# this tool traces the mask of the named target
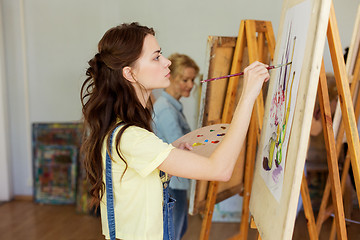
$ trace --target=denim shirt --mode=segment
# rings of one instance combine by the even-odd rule
[[[153,118],[154,122],[153,129],[155,134],[165,142],[171,143],[186,134],[190,132],[191,130],[182,111],[183,107],[181,103],[173,97],[166,92],[164,90],[156,101],[154,105],[154,114]],[[170,183],[170,188],[175,189],[187,190],[189,187],[189,180],[184,178],[177,177],[173,177]]]

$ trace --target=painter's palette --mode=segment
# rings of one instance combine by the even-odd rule
[[[196,153],[203,156],[209,157],[223,139],[229,127],[229,124],[215,124],[209,126],[203,127],[195,130],[187,134],[173,142],[173,145],[176,146],[182,142],[186,142],[193,146],[192,152]]]

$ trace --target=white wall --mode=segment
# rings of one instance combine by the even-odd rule
[[[4,44],[3,37],[4,36],[3,32],[2,20],[0,23],[0,167],[0,201],[10,200],[12,196],[12,184],[10,170],[11,172],[10,163],[10,158],[9,154],[10,152],[8,139],[9,137],[8,124],[7,93],[6,89],[5,72]],[[1,8],[0,4],[0,19],[2,19]]]
[[[31,173],[30,128],[30,122],[28,116],[28,93],[26,72],[24,44],[24,38],[22,29],[22,18],[20,1],[8,1],[2,1],[2,19],[4,31],[5,58],[8,105],[8,113],[10,137],[10,152],[12,169],[11,173],[13,181],[13,188],[14,194],[23,195],[32,195],[31,179],[32,179]]]
[[[204,73],[207,35],[237,36],[240,20],[246,19],[271,20],[276,37],[281,13],[282,0],[246,0],[226,0],[221,2],[213,0],[184,0],[180,1],[158,0],[141,0],[134,1],[106,0],[102,1],[94,0],[0,0],[2,6],[5,37],[6,76],[10,129],[11,160],[15,195],[32,195],[31,131],[31,122],[74,121],[81,119],[81,111],[79,92],[88,61],[94,54],[99,40],[107,29],[123,22],[137,21],[145,25],[154,27],[165,57],[174,52],[185,53],[193,58],[200,67],[200,73]],[[334,0],[343,46],[349,45],[357,8],[359,1],[349,0]],[[195,128],[197,121],[195,103],[197,95],[183,100],[185,114],[192,128]],[[327,67],[329,62],[325,59]]]
[[[97,43],[105,32],[109,27],[117,24],[121,21],[119,11],[121,7],[120,1],[116,0],[107,1],[69,0],[56,1],[40,0],[29,0],[25,2],[25,14],[29,76],[30,106],[30,118],[31,122],[65,121],[78,121],[81,117],[80,89],[84,76],[87,63],[93,56],[97,48]]]
[[[35,0],[1,0],[5,37],[6,76],[9,107],[10,137],[13,189],[15,195],[33,195],[32,181],[31,124],[35,122],[50,122],[75,121],[80,120],[81,110],[79,93],[87,62],[96,51],[97,43],[105,31],[110,27],[120,22],[119,10],[121,2],[116,0],[96,1],[78,0],[74,1],[68,0],[57,1]]]

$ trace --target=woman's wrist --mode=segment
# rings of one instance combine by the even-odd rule
[[[255,96],[246,94],[242,96],[239,101],[239,104],[242,104],[246,106],[250,106],[252,109],[252,107],[254,104],[256,100],[257,96]]]

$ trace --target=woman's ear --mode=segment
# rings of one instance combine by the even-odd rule
[[[134,78],[133,74],[131,70],[131,67],[127,66],[123,68],[122,71],[123,77],[127,79],[128,81],[132,82],[136,82],[136,80]]]

